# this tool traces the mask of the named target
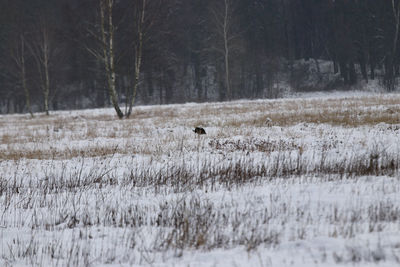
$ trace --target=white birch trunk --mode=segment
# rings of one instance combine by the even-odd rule
[[[14,56],[14,60],[16,61],[17,66],[19,69],[19,73],[21,81],[21,84],[24,91],[24,93],[27,109],[33,119],[34,116],[32,112],[30,100],[30,93],[27,85],[26,76],[25,55],[25,39],[22,33],[20,36],[20,46],[21,44],[20,51]],[[18,48],[15,49],[18,51]]]
[[[229,39],[228,41],[229,35],[228,37],[229,31],[229,11],[230,5],[229,0],[224,0],[225,6],[224,18],[223,25],[223,30],[224,48],[225,74],[226,92],[226,96],[230,101],[231,97],[230,79],[229,62]]]
[[[113,42],[114,34],[114,30],[112,16],[113,0],[100,0],[100,8],[101,26],[101,30],[104,61],[105,68],[108,85],[109,94],[113,106],[116,111],[119,118],[123,118],[123,114],[120,108],[118,103],[118,99],[115,82],[116,78],[114,61],[115,63],[114,52],[114,46]],[[105,13],[106,9],[107,11],[107,23],[108,28],[106,34],[105,27],[106,22]]]
[[[136,98],[137,91],[139,83],[140,74],[140,70],[142,61],[142,57],[143,37],[143,28],[145,16],[146,0],[143,0],[143,3],[140,18],[139,16],[138,29],[138,42],[135,49],[136,54],[135,61],[135,67],[134,82],[133,89],[131,97],[131,100],[128,113],[127,112],[127,117],[129,117],[131,113],[133,105],[134,105]]]

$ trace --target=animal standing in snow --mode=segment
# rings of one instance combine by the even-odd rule
[[[200,127],[196,127],[193,131],[195,133],[199,135],[201,135],[206,134],[206,133],[204,129]]]

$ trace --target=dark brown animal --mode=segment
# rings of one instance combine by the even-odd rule
[[[199,135],[201,135],[206,134],[206,133],[204,129],[200,127],[196,127],[193,131],[195,133]]]

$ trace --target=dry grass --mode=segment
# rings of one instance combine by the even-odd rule
[[[300,123],[313,123],[317,124],[324,123],[349,127],[355,127],[365,125],[371,125],[381,123],[396,124],[400,124],[400,97],[396,95],[391,98],[383,96],[368,97],[348,99],[328,99],[323,101],[319,100],[294,100],[276,101],[269,103],[252,103],[252,105],[236,107],[231,110],[232,114],[237,114],[235,118],[223,122],[221,126],[231,126],[235,127],[250,126],[266,126],[269,118],[271,124],[277,126],[289,126]],[[254,114],[254,117],[248,116],[243,116],[247,113]]]
[[[398,124],[386,124],[370,127],[357,127],[371,124],[397,122],[400,102],[397,96],[377,96],[375,97],[319,100],[309,99],[239,102],[148,107],[137,107],[131,119],[118,120],[112,110],[57,112],[48,117],[40,115],[33,119],[20,115],[0,116],[0,190],[2,242],[0,265],[26,264],[45,266],[83,266],[107,264],[156,265],[168,256],[181,257],[183,252],[236,249],[231,253],[240,252],[239,246],[247,251],[287,252],[288,245],[301,254],[303,264],[306,257],[318,258],[333,254],[335,263],[363,262],[368,263],[383,261],[394,265],[400,261],[390,256],[399,246],[391,241],[399,223],[400,209],[398,204],[400,159]],[[206,127],[207,136],[196,136],[190,129],[197,125]],[[379,247],[358,245],[373,242],[379,238]],[[313,124],[322,122],[343,127]],[[327,240],[326,247],[321,247],[321,240]],[[317,239],[317,246],[309,247]],[[275,125],[295,127],[270,127]],[[23,158],[40,160],[19,160]]]
[[[2,135],[1,138],[1,143],[4,144],[9,144],[13,142],[13,139],[11,135],[6,133]]]
[[[33,159],[50,159],[57,158],[64,159],[81,156],[92,157],[115,153],[114,145],[110,141],[107,145],[99,146],[95,141],[99,139],[116,140],[116,143],[130,143],[132,139],[144,139],[138,147],[126,146],[118,148],[117,152],[122,154],[135,153],[153,154],[162,149],[157,146],[179,142],[182,138],[174,132],[174,127],[183,127],[186,134],[191,135],[190,129],[195,126],[212,127],[216,129],[212,137],[216,139],[214,146],[227,145],[217,140],[239,135],[251,137],[252,131],[247,129],[275,126],[287,127],[301,123],[319,124],[323,123],[337,126],[354,127],[384,123],[389,124],[392,130],[399,130],[400,118],[400,95],[377,95],[365,97],[322,99],[293,99],[231,102],[227,103],[210,103],[202,104],[140,107],[136,108],[129,119],[118,120],[112,109],[95,112],[78,111],[74,112],[57,112],[50,116],[38,114],[32,119],[25,115],[10,115],[0,116],[0,159],[18,159],[23,157]],[[67,144],[67,148],[56,148],[60,142]],[[74,142],[84,144],[72,146]],[[270,148],[275,145],[266,144]],[[263,150],[262,146],[255,149]]]
[[[36,149],[29,151],[23,150],[11,149],[8,151],[1,151],[0,156],[0,160],[18,160],[22,158],[43,160],[52,159],[62,160],[81,157],[83,158],[94,157],[99,157],[106,156],[122,152],[126,152],[126,150],[120,151],[117,146],[113,147],[102,147],[87,147],[80,149],[72,148],[74,149]]]

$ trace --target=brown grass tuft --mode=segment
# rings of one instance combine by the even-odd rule
[[[272,149],[277,149],[278,144],[267,143],[259,145],[257,140],[252,140],[253,132],[264,127],[266,133],[274,128],[269,127],[284,127],[300,124],[319,124],[323,123],[337,126],[354,127],[383,123],[388,125],[388,130],[396,131],[400,129],[400,95],[376,95],[374,96],[345,98],[319,99],[295,99],[240,101],[177,106],[149,106],[136,108],[129,119],[117,119],[112,110],[101,110],[94,114],[90,111],[56,112],[49,116],[41,114],[37,115],[32,119],[24,115],[12,115],[0,116],[0,139],[2,146],[0,151],[2,159],[17,159],[22,157],[39,159],[68,158],[84,155],[90,157],[106,155],[114,152],[113,143],[130,144],[120,148],[118,153],[142,153],[148,155],[173,153],[177,149],[182,149],[182,140],[189,145],[194,145],[190,142],[186,142],[186,138],[195,138],[190,131],[196,126],[206,127],[207,134],[205,144],[212,140],[211,148],[222,147],[234,147],[259,151],[268,151]],[[241,136],[252,141],[248,144],[243,143],[239,144],[230,143],[220,139],[229,139],[234,136]],[[105,138],[116,142],[107,142],[101,147],[97,144],[93,144],[93,139]],[[185,147],[186,150],[198,151],[200,145],[196,143],[195,147]],[[57,144],[61,142],[68,145],[68,149]],[[180,127],[179,133],[174,129]]]

